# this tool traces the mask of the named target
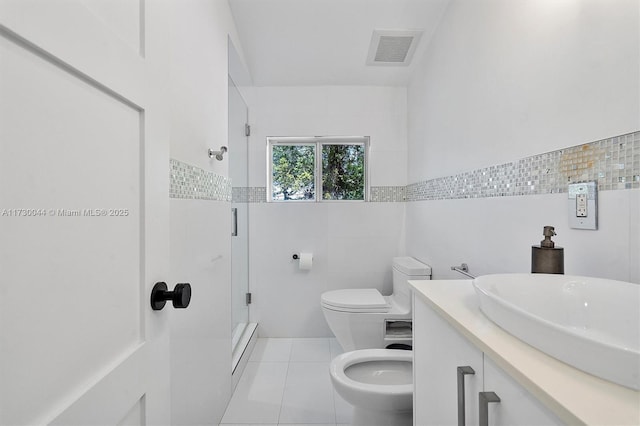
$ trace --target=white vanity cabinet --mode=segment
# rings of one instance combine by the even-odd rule
[[[521,425],[565,425],[560,419],[503,370],[498,367],[485,353],[484,360],[484,391],[494,391],[501,399],[500,403],[488,404],[488,425],[516,426]]]
[[[511,426],[524,425],[560,425],[564,423],[500,368],[485,354],[453,327],[438,313],[418,298],[414,298],[414,319],[413,323],[414,341],[414,426],[437,425],[507,425]],[[494,392],[501,401],[485,403],[486,413],[481,414],[482,408],[479,399],[480,392]],[[459,412],[462,405],[464,413]],[[493,394],[484,394],[490,398]]]
[[[466,425],[478,425],[478,392],[483,391],[483,353],[450,326],[437,314],[423,303],[415,299],[413,327],[414,375],[414,422],[415,426],[434,425],[457,425],[458,413],[458,375],[463,375]],[[458,372],[458,367],[470,367],[476,374],[463,374]]]

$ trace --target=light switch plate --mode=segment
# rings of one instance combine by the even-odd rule
[[[597,230],[597,186],[596,182],[583,182],[579,183],[568,184],[568,202],[569,224],[570,228],[577,229]]]

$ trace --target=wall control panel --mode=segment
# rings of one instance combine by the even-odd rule
[[[584,229],[597,230],[597,186],[596,182],[584,182],[569,184],[568,190],[569,226],[574,229]]]

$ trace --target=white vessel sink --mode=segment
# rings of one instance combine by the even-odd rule
[[[604,379],[636,390],[640,390],[640,285],[627,282],[587,277],[549,274],[497,274],[481,276],[473,280],[473,285],[478,296],[482,312],[495,323],[516,337],[553,357],[579,369]]]

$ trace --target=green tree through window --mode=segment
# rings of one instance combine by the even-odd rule
[[[269,157],[270,200],[275,201],[304,200],[365,200],[367,191],[366,172],[368,137],[282,137],[268,139]]]
[[[315,158],[315,146],[311,145],[274,145],[272,149],[272,174],[272,183],[273,199],[292,200],[311,199],[315,199],[315,182],[314,178]]]
[[[323,145],[322,150],[322,198],[328,200],[364,200],[364,190],[365,186],[364,177],[364,145]]]

